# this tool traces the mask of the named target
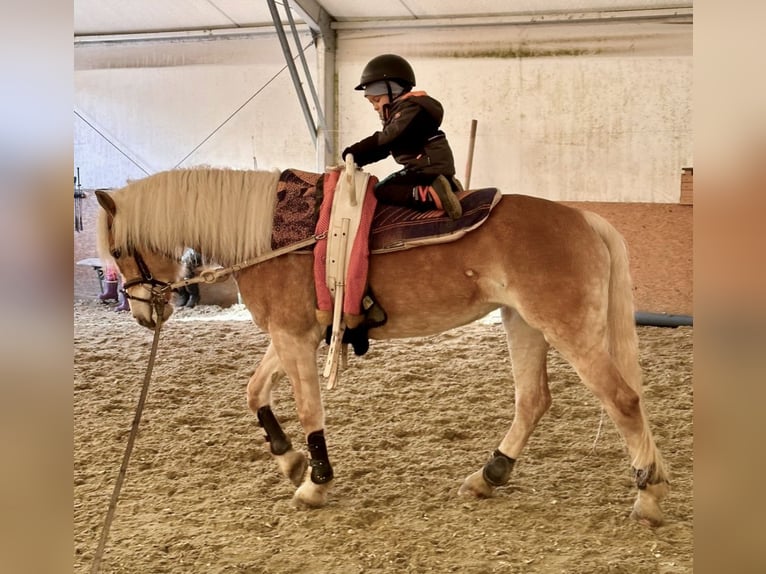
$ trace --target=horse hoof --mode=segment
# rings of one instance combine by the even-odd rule
[[[631,518],[645,526],[652,527],[658,527],[662,525],[664,521],[664,519],[662,511],[656,503],[649,504],[647,503],[641,503],[637,499],[631,513]]]
[[[306,456],[301,452],[291,449],[281,455],[275,456],[279,467],[284,476],[288,477],[295,487],[300,486],[304,478],[308,465]]]
[[[483,470],[479,470],[467,477],[461,486],[458,491],[458,495],[463,496],[477,498],[488,498],[492,496],[494,492],[494,488],[485,481],[483,477]]]
[[[320,508],[326,505],[328,493],[333,481],[321,485],[313,483],[309,478],[297,489],[293,497],[293,504],[296,509],[303,510]]]
[[[631,517],[640,523],[652,527],[657,527],[662,525],[664,521],[664,516],[659,504],[659,502],[666,496],[668,488],[667,484],[663,482],[659,484],[649,485],[644,489],[639,491],[638,496],[635,502],[631,513]]]

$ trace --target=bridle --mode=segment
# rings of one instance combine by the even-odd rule
[[[164,305],[166,302],[164,295],[174,288],[174,284],[157,279],[153,276],[146,263],[140,253],[131,249],[132,256],[142,276],[123,281],[121,292],[126,299],[144,302],[157,305],[158,304]],[[136,285],[148,285],[151,293],[151,298],[137,297],[128,293],[127,289]],[[121,254],[119,249],[114,249],[111,254],[115,259],[119,258]]]
[[[121,290],[125,298],[152,304],[156,307],[166,304],[164,295],[171,290],[197,283],[211,284],[224,280],[234,273],[268,260],[301,249],[311,246],[319,240],[326,238],[328,233],[324,232],[268,252],[248,260],[225,268],[221,267],[204,271],[195,277],[176,281],[171,283],[154,278],[143,258],[137,251],[131,249],[131,253],[142,277],[136,277],[125,281]],[[150,299],[133,296],[127,293],[127,289],[136,285],[149,285],[151,294]],[[119,258],[121,254],[119,249],[113,248],[110,253],[115,260]]]
[[[158,316],[161,316],[161,311],[167,301],[164,296],[167,292],[176,287],[176,285],[154,278],[146,263],[140,253],[133,248],[128,247],[128,251],[133,258],[142,276],[123,281],[120,291],[127,300],[134,300],[152,304],[158,312]],[[111,233],[114,217],[113,212],[107,212],[107,225],[109,232],[109,250],[112,257],[116,262],[121,256],[121,249],[114,245]],[[136,285],[148,285],[151,295],[149,299],[130,295],[126,289]]]

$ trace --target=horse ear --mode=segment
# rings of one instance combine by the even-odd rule
[[[110,215],[113,217],[116,212],[116,207],[113,199],[109,193],[105,191],[101,190],[96,190],[95,193],[97,199],[102,208]]]

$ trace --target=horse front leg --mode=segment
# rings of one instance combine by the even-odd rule
[[[285,434],[278,420],[271,407],[273,389],[285,373],[282,367],[274,346],[271,342],[264,356],[248,383],[247,388],[247,399],[249,408],[256,414],[260,426],[264,429],[266,441],[269,445],[270,451],[283,475],[290,479],[295,486],[300,486],[309,463],[302,452],[294,450],[291,441]]]
[[[508,484],[515,463],[541,418],[550,407],[551,397],[548,385],[547,366],[547,353],[549,346],[541,332],[531,327],[514,311],[504,307],[502,316],[512,362],[512,369],[516,391],[515,396],[515,414],[511,427],[484,467],[470,475],[465,479],[459,490],[460,495],[479,497],[491,497],[496,488]]]
[[[317,364],[316,351],[321,335],[319,329],[304,336],[298,336],[285,333],[272,333],[272,339],[278,351],[283,366],[292,384],[299,419],[305,433],[310,459],[310,470],[305,471],[302,482],[294,494],[293,503],[298,508],[317,508],[325,505],[329,491],[333,483],[334,473],[329,459],[324,432],[325,418],[320,388]]]

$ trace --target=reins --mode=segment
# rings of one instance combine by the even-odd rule
[[[152,303],[158,318],[155,326],[154,335],[149,360],[129,436],[122,462],[113,491],[99,542],[91,568],[91,574],[97,574],[100,570],[100,565],[109,531],[113,520],[120,492],[126,475],[129,462],[137,434],[140,421],[148,392],[149,383],[155,362],[161,328],[163,323],[161,319],[163,315],[163,309],[166,302],[160,291],[153,291]]]
[[[141,277],[132,278],[124,283],[121,291],[126,298],[149,303],[153,300],[134,296],[127,293],[128,288],[139,284],[150,285],[152,293],[166,293],[175,289],[198,283],[213,284],[227,279],[231,274],[271,259],[312,245],[326,237],[327,233],[322,233],[268,252],[256,257],[228,267],[220,267],[203,271],[198,275],[192,278],[184,279],[169,283],[154,278],[139,253],[134,253],[134,258],[141,273]]]
[[[123,287],[124,295],[132,299],[149,303],[153,306],[157,319],[148,363],[124,455],[109,504],[101,535],[91,568],[91,574],[98,574],[106,543],[116,509],[119,496],[125,477],[137,434],[140,421],[148,393],[149,384],[157,353],[160,333],[163,323],[164,306],[168,303],[164,295],[169,291],[184,286],[196,283],[213,283],[226,279],[233,273],[265,261],[311,245],[324,238],[327,234],[318,234],[306,239],[266,253],[259,256],[225,268],[218,268],[202,272],[199,276],[170,283],[158,280],[153,277],[141,256],[135,252],[134,257],[143,277],[127,280]],[[151,286],[151,300],[129,296],[124,289],[138,284],[147,284]]]
[[[318,241],[326,237],[326,233],[322,233],[268,252],[256,257],[228,267],[221,267],[203,271],[195,277],[181,280],[169,284],[163,289],[171,290],[193,284],[200,283],[212,284],[227,279],[231,274],[276,257],[313,245]]]

